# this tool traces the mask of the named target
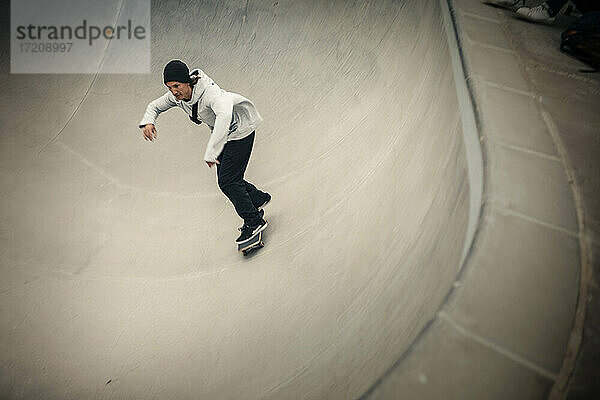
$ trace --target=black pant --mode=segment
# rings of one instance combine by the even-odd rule
[[[574,0],[573,2],[582,13],[585,13],[599,10],[600,8],[596,0]],[[547,0],[546,3],[550,8],[551,16],[555,16],[562,8],[566,4],[568,0]]]
[[[255,131],[244,139],[231,141],[227,142],[222,152],[217,159],[220,164],[217,164],[218,185],[222,191],[232,203],[238,215],[243,219],[245,224],[252,226],[257,225],[260,220],[257,208],[266,200],[266,193],[259,190],[253,185],[243,179],[251,154],[255,133]]]

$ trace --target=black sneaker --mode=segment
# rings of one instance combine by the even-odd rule
[[[241,234],[236,241],[237,244],[241,244],[249,240],[260,232],[264,230],[268,225],[267,221],[261,218],[259,223],[255,226],[251,226],[244,224],[242,228],[238,228],[241,232]]]
[[[259,216],[261,219],[265,219],[264,218],[265,211],[261,209],[262,210],[258,210]],[[244,225],[241,225],[243,226],[237,229],[241,231],[244,229],[245,225],[245,222]]]
[[[269,203],[271,199],[271,195],[267,193],[266,194],[266,198],[264,202],[256,208],[260,211]]]

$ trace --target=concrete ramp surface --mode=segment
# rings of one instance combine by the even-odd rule
[[[458,274],[467,229],[469,185],[458,103],[439,1],[165,1],[152,4],[152,75],[9,75],[8,59],[4,57],[0,170],[3,187],[1,206],[0,354],[0,392],[4,398],[347,399],[361,397],[403,354],[436,313]],[[215,183],[215,171],[201,161],[210,131],[192,123],[176,108],[159,116],[157,141],[145,142],[137,126],[147,103],[165,92],[161,68],[174,57],[203,70],[224,89],[242,94],[254,101],[265,120],[258,130],[246,178],[274,196],[267,209],[266,247],[247,259],[238,254],[234,243],[241,221]]]

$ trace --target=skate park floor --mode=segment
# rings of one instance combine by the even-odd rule
[[[2,244],[0,301],[0,398],[152,398],[271,399],[402,398],[429,399],[584,398],[598,391],[594,377],[598,351],[598,167],[598,76],[578,72],[583,65],[560,53],[556,42],[569,17],[548,28],[513,19],[508,12],[471,0],[352,2],[290,1],[205,4],[154,2],[152,9],[152,74],[143,76],[83,75],[9,75],[6,61],[1,70],[7,94],[2,101]],[[266,210],[270,225],[265,236],[266,247],[247,260],[235,252],[235,227],[241,225],[201,158],[208,135],[175,110],[160,116],[157,142],[145,143],[136,127],[147,102],[162,94],[161,67],[173,57],[203,69],[223,87],[253,99],[266,120],[259,129],[247,178],[275,195]],[[197,31],[169,22],[177,18],[196,23]],[[220,38],[204,43],[196,37]]]

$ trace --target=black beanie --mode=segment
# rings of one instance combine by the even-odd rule
[[[185,83],[191,83],[192,81],[189,75],[189,68],[185,63],[180,60],[171,60],[165,67],[163,72],[164,80],[165,85],[168,82],[173,81]]]

